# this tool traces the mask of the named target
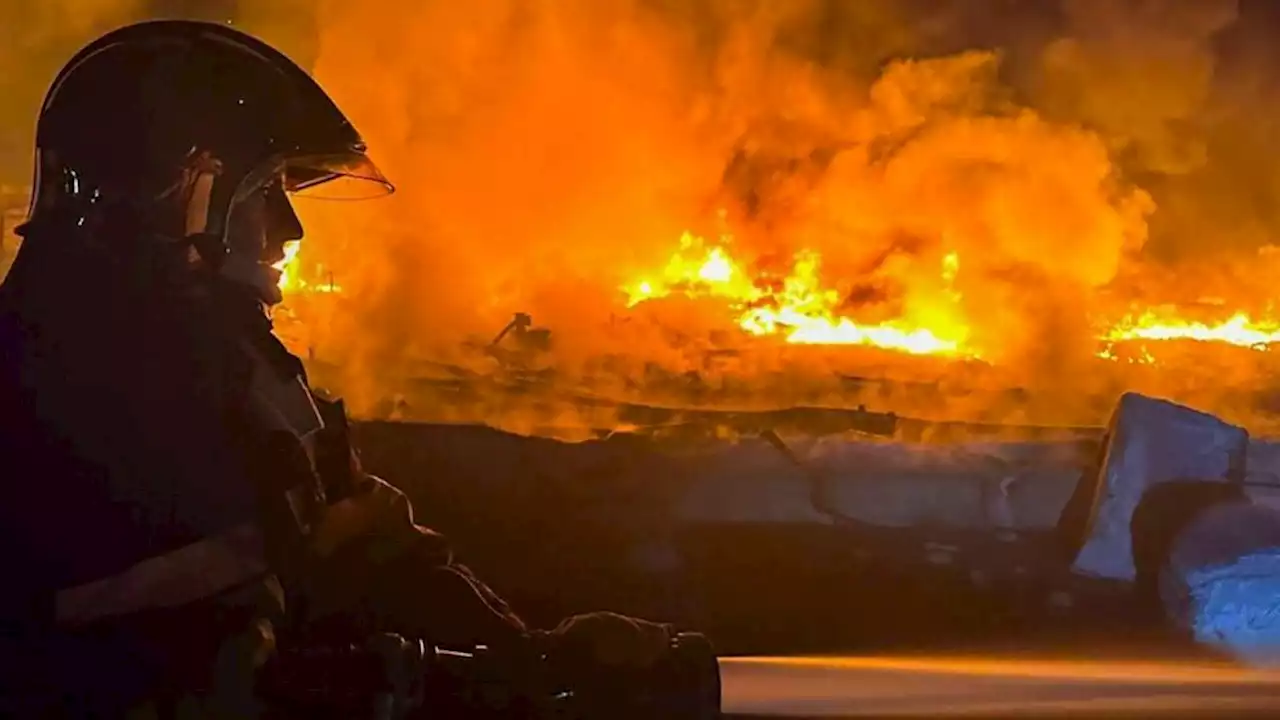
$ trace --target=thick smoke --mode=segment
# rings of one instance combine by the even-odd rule
[[[1040,58],[1040,75],[1031,95],[1053,117],[1079,121],[1099,133],[1114,154],[1132,171],[1179,175],[1195,171],[1208,163],[1206,139],[1198,129],[1212,91],[1217,60],[1211,40],[1237,20],[1236,0],[1110,2],[1095,0],[1064,0],[1065,35],[1047,45]]]
[[[961,257],[959,308],[985,358],[1013,369],[1011,383],[1043,385],[1089,357],[1091,298],[1142,252],[1155,203],[1136,172],[1170,172],[1204,160],[1171,137],[1204,104],[1212,68],[1207,41],[1232,20],[1231,9],[1172,18],[1158,9],[1107,11],[1114,3],[1070,2],[1050,21],[1017,3],[933,3],[556,1],[461,5],[445,2],[321,4],[318,76],[349,110],[401,192],[390,200],[358,207],[309,207],[315,260],[337,267],[354,310],[334,319],[328,335],[311,338],[322,354],[341,354],[348,394],[368,399],[386,396],[430,359],[477,373],[493,372],[494,358],[462,351],[469,341],[487,341],[518,311],[551,329],[551,350],[542,360],[563,379],[641,398],[665,377],[696,378],[697,386],[723,389],[741,380],[760,404],[786,403],[814,378],[860,373],[858,352],[806,353],[765,344],[725,358],[713,338],[728,317],[723,307],[678,302],[623,314],[619,285],[662,266],[686,228],[710,238],[727,229],[736,237],[735,255],[757,270],[788,262],[796,250],[820,251],[824,280],[852,298],[845,311],[868,322],[896,315],[928,322],[938,311],[938,265],[948,252]],[[1126,80],[1148,73],[1147,51],[1172,61],[1160,81],[1198,84],[1155,105],[1136,100]],[[1105,77],[1103,69],[1128,60],[1131,66]],[[1142,52],[1122,54],[1136,36]],[[1009,19],[988,21],[1002,5]]]
[[[408,394],[422,417],[480,419],[512,427],[592,421],[578,405],[550,404],[535,419],[506,406],[508,393],[484,392],[462,403],[457,386],[483,387],[482,378],[556,386],[557,392],[657,402],[749,405],[868,404],[924,414],[1060,422],[1098,422],[1122,385],[1161,391],[1245,415],[1250,411],[1224,394],[1194,389],[1227,373],[1256,386],[1259,355],[1194,366],[1203,377],[1100,364],[1095,357],[1097,328],[1134,305],[1209,302],[1263,313],[1280,185],[1266,158],[1274,132],[1275,42],[1268,30],[1269,3],[1244,0],[1022,0],[494,0],[477,4],[435,0],[241,1],[236,20],[309,65],[367,137],[374,157],[400,189],[391,199],[364,203],[298,202],[310,232],[302,256],[310,272],[342,285],[341,297],[299,297],[291,309],[306,321],[318,376],[339,386],[360,413],[381,413],[385,398]],[[800,348],[743,337],[715,301],[662,300],[627,309],[619,286],[663,268],[685,230],[712,239],[731,232],[734,257],[755,273],[785,272],[797,251],[818,251],[822,280],[841,294],[843,314],[868,323],[898,317],[932,324],[954,320],[990,367],[904,360],[854,348]],[[921,382],[939,391],[923,400],[851,387],[847,377],[879,375]],[[517,312],[550,334],[531,333],[487,346]],[[1005,402],[1007,387],[1027,388],[1040,404]],[[944,284],[938,271],[948,253],[959,257],[959,272]]]

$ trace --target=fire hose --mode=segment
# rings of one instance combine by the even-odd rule
[[[575,720],[709,720],[720,716],[720,681],[718,661],[706,637],[691,632],[673,635],[667,654],[650,668],[604,668],[574,656],[552,652],[500,652],[483,647],[452,650],[390,634],[377,635],[364,642],[305,645],[281,652],[263,672],[261,693],[275,718],[407,720],[413,718],[443,717],[482,720],[513,718]]]

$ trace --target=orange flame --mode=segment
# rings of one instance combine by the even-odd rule
[[[901,320],[867,325],[840,314],[841,293],[823,285],[819,276],[821,257],[813,251],[800,251],[794,256],[791,271],[779,285],[770,286],[763,278],[750,276],[725,248],[732,243],[732,236],[721,236],[719,245],[707,249],[703,239],[686,232],[680,240],[680,247],[658,277],[641,279],[622,288],[631,306],[677,293],[686,297],[710,297],[728,300],[735,313],[738,326],[755,336],[782,336],[789,344],[870,345],[913,354],[976,356],[976,351],[966,345],[968,331],[955,306],[961,296],[951,288],[960,267],[958,254],[950,252],[943,260],[941,272],[949,307],[937,308],[931,325],[914,325]]]
[[[729,252],[735,238],[724,234],[710,247],[704,239],[687,232],[661,272],[621,287],[628,308],[666,297],[711,298],[728,301],[738,327],[756,337],[779,337],[791,344],[869,346],[912,354],[976,358],[981,354],[969,342],[969,328],[959,307],[963,296],[954,287],[961,265],[957,252],[944,255],[938,277],[944,289],[939,301],[927,306],[916,323],[903,318],[874,324],[861,323],[840,313],[840,292],[823,284],[820,276],[821,256],[808,250],[795,253],[789,273],[779,282],[770,282],[765,274],[749,272],[747,266]],[[1098,336],[1101,347],[1098,358],[1142,364],[1156,364],[1150,343],[1181,340],[1226,344],[1265,352],[1280,341],[1280,320],[1252,318],[1241,311],[1218,323],[1195,321],[1179,317],[1176,307],[1136,312],[1105,328]],[[332,283],[310,283],[301,276],[299,257],[300,244],[296,241],[284,245],[284,258],[273,266],[281,272],[279,286],[286,294],[337,293],[343,289]],[[1138,344],[1135,352],[1117,353],[1116,344]]]
[[[286,294],[303,292],[340,293],[343,288],[334,284],[331,279],[322,283],[311,283],[305,280],[301,275],[299,256],[301,245],[300,241],[290,241],[283,244],[284,257],[272,266],[281,273],[278,282],[278,287]]]
[[[296,272],[297,274],[296,260],[301,246],[299,241],[290,241],[285,243],[283,249],[284,257],[276,263],[272,267],[281,273],[278,282],[279,289],[286,292],[293,289],[297,286]]]
[[[729,253],[732,236],[721,236],[717,245],[707,248],[705,240],[686,232],[680,240],[680,247],[659,275],[639,280],[623,287],[628,307],[672,295],[694,298],[706,297],[728,300],[736,315],[736,325],[754,336],[780,336],[792,344],[871,346],[913,354],[979,358],[980,352],[968,343],[969,328],[960,309],[961,294],[954,288],[961,261],[954,251],[943,257],[940,279],[944,288],[940,302],[933,303],[914,323],[903,319],[867,325],[840,314],[840,293],[822,284],[819,273],[822,258],[814,251],[801,251],[794,256],[791,270],[778,287],[771,287],[762,277],[750,275],[743,264]],[[1219,343],[1265,351],[1280,341],[1280,321],[1252,318],[1242,311],[1221,322],[1209,323],[1180,318],[1175,308],[1162,312],[1148,310],[1125,317],[1104,329],[1097,337],[1102,347],[1096,354],[1103,359],[1120,360],[1115,344],[1183,340]],[[1153,365],[1157,360],[1146,343],[1124,357],[1130,362]]]
[[[1216,324],[1211,324],[1167,317],[1163,318],[1153,311],[1148,311],[1136,316],[1129,316],[1110,329],[1104,337],[1108,341],[1145,340],[1191,340],[1205,342],[1216,342],[1258,349],[1264,349],[1273,344],[1280,342],[1280,323],[1273,320],[1253,321],[1247,313],[1236,313],[1227,320]]]

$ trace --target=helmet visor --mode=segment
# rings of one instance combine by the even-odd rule
[[[365,200],[391,195],[395,189],[369,157],[361,152],[352,151],[341,153],[277,158],[261,165],[242,180],[233,198],[232,207],[236,206],[250,195],[275,182],[282,182],[285,191],[298,197],[332,200]]]
[[[317,199],[340,200],[365,200],[393,194],[395,188],[368,156],[362,153],[342,153],[344,154],[307,156],[288,160],[283,167],[285,190],[296,196]]]

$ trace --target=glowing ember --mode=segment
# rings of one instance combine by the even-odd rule
[[[733,237],[721,236],[719,245],[708,248],[702,239],[687,233],[681,237],[679,251],[669,260],[660,277],[641,279],[623,289],[628,298],[628,308],[653,299],[677,294],[692,298],[706,297],[727,300],[735,313],[738,326],[756,336],[779,336],[794,344],[867,345],[914,354],[973,356],[977,353],[964,345],[969,328],[957,320],[954,306],[932,313],[937,322],[934,326],[912,325],[901,320],[865,325],[839,314],[841,293],[823,285],[819,276],[820,258],[816,252],[802,251],[795,255],[790,273],[779,282],[770,283],[764,274],[751,275],[727,251]],[[961,296],[951,288],[959,269],[959,256],[950,252],[943,260],[939,281],[945,286],[944,303],[952,306]]]

